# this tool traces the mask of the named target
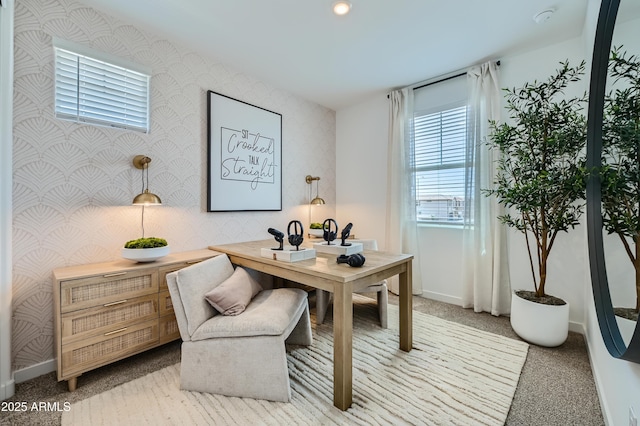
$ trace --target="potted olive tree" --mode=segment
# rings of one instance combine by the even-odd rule
[[[631,306],[614,308],[615,315],[637,322],[640,309],[640,136],[640,58],[634,55],[629,56],[619,48],[613,48],[609,62],[609,77],[619,87],[606,96],[603,123],[602,167],[600,171],[603,227],[610,234],[617,234],[635,271],[635,300],[631,301]]]
[[[511,123],[491,123],[491,134],[487,145],[492,149],[497,149],[501,152],[493,188],[484,190],[485,195],[497,197],[498,202],[507,208],[508,213],[500,217],[501,222],[523,233],[527,247],[533,286],[533,290],[516,290],[512,296],[511,311],[511,326],[522,339],[543,346],[556,346],[562,344],[568,336],[569,306],[564,300],[547,294],[548,261],[558,234],[576,226],[583,211],[586,179],[584,151],[586,140],[586,120],[582,112],[586,97],[567,97],[564,92],[569,84],[579,81],[584,72],[585,62],[572,68],[566,60],[547,81],[528,83],[518,89],[504,89]]]

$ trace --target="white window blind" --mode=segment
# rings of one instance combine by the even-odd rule
[[[465,77],[453,82],[448,81],[443,84],[437,84],[422,93],[415,93],[414,122],[414,153],[416,186],[417,220],[434,223],[463,224],[464,213],[466,160],[467,116],[466,83]]]
[[[149,128],[149,75],[63,48],[55,46],[55,115],[59,118],[94,124],[148,132]]]

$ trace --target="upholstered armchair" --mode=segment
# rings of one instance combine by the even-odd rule
[[[377,293],[377,303],[381,328],[388,328],[387,318],[388,290],[387,281],[383,280],[366,288],[357,291],[357,293]],[[331,300],[331,293],[324,290],[316,289],[316,320],[317,324],[323,324],[327,310]],[[358,242],[363,244],[363,250],[378,250],[377,240],[373,239],[363,239],[361,240],[348,240],[351,242]]]
[[[167,275],[167,281],[182,341],[180,383],[180,389],[233,396],[288,402],[291,397],[285,343],[310,346],[312,339],[307,294],[303,290],[290,288],[262,290],[258,283],[242,268],[234,268],[226,255],[220,255]],[[237,300],[238,295],[249,297],[248,303]],[[226,310],[226,315],[221,314],[218,310]]]

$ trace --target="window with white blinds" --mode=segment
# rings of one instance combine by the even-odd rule
[[[139,131],[147,133],[149,129],[149,75],[112,63],[56,46],[55,51],[55,116],[62,119]]]
[[[467,117],[466,82],[464,78],[454,82],[448,81],[435,87],[428,87],[426,91],[419,93],[414,92],[415,98],[413,130],[414,138],[414,154],[416,187],[417,217],[419,221],[432,223],[463,224],[464,216],[466,158]]]

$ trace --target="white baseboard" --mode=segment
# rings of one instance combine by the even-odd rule
[[[578,333],[584,335],[585,335],[585,330],[584,325],[583,323],[571,322],[570,320],[569,325],[569,331]]]
[[[600,377],[601,373],[600,371],[594,363],[591,351],[591,347],[593,343],[589,340],[589,336],[586,331],[586,328],[583,327],[583,334],[585,337],[586,346],[590,364],[592,372],[594,379],[596,389],[602,412],[604,421],[606,426],[610,426],[613,425],[612,415],[609,411],[605,393],[602,387],[602,381]]]
[[[0,401],[2,401],[11,397],[15,394],[15,380],[13,379],[1,384],[0,385]]]
[[[21,383],[26,381],[57,370],[57,366],[56,359],[51,359],[46,361],[36,364],[14,372],[14,379],[15,383]]]
[[[434,300],[451,304],[458,306],[462,306],[461,298],[448,295],[435,292],[428,291],[424,291],[421,296],[425,298]]]

